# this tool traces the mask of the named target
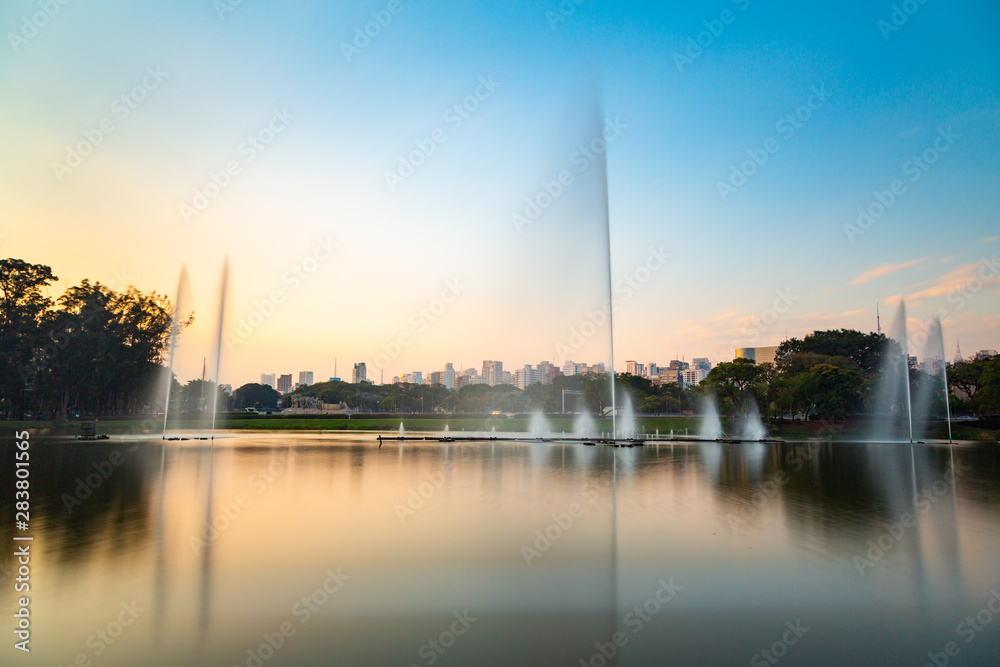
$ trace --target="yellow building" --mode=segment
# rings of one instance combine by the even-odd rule
[[[776,346],[768,347],[742,348],[736,348],[736,358],[746,358],[754,360],[756,364],[770,363],[774,363],[778,347]]]

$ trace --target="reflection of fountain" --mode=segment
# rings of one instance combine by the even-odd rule
[[[702,401],[702,411],[704,416],[701,422],[699,434],[702,438],[713,440],[720,439],[723,435],[722,428],[714,395],[708,393]]]
[[[746,410],[741,422],[741,437],[746,440],[755,441],[761,441],[767,438],[767,432],[762,422],[761,416],[755,400],[750,396]]]
[[[594,435],[595,431],[595,423],[592,416],[586,412],[582,412],[576,418],[574,426],[574,434],[578,437],[588,437]]]

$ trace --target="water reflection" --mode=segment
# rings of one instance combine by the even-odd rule
[[[808,616],[815,630],[795,649],[808,664],[912,664],[946,639],[964,616],[979,609],[981,594],[1000,585],[1000,459],[995,445],[936,446],[841,443],[654,443],[632,450],[549,443],[385,443],[341,435],[228,435],[209,447],[198,443],[37,441],[33,493],[37,583],[32,604],[41,641],[32,661],[64,665],[82,653],[94,658],[87,640],[124,600],[153,610],[101,656],[101,664],[247,664],[247,650],[285,620],[298,630],[269,664],[309,664],[334,654],[342,664],[427,663],[417,652],[453,613],[468,610],[480,619],[441,664],[508,664],[512,661],[580,663],[618,631],[630,640],[615,653],[618,664],[661,663],[667,654],[681,664],[747,662],[785,621]],[[627,615],[650,599],[660,580],[673,577],[684,589],[634,636]],[[304,622],[292,610],[338,568],[351,578]],[[999,635],[984,633],[963,655],[995,655]],[[13,488],[12,469],[0,471],[1,488]],[[0,601],[12,605],[10,586],[3,586]],[[857,637],[854,648],[841,647],[844,636]],[[11,539],[9,524],[0,524],[0,538]]]

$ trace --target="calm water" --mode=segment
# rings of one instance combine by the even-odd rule
[[[206,442],[116,441],[92,444],[33,438],[31,655],[16,652],[9,629],[0,654],[1,664],[188,665],[918,665],[928,664],[979,665],[1000,663],[1000,612],[1000,572],[1000,455],[997,445],[733,445],[664,443],[630,450],[555,444],[405,444],[347,435],[228,434],[211,449]],[[2,446],[0,538],[12,545],[12,447],[9,438]],[[0,556],[0,606],[9,626],[15,603],[11,547]]]

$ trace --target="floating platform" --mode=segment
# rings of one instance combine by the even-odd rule
[[[730,438],[708,439],[687,437],[683,438],[585,438],[563,437],[527,437],[458,435],[434,436],[386,436],[378,435],[379,447],[386,442],[395,442],[418,441],[444,443],[467,442],[518,442],[572,444],[581,444],[591,446],[602,445],[616,447],[631,447],[642,446],[652,443],[697,442],[729,444],[757,443],[774,444],[785,442],[779,439],[747,440]]]

